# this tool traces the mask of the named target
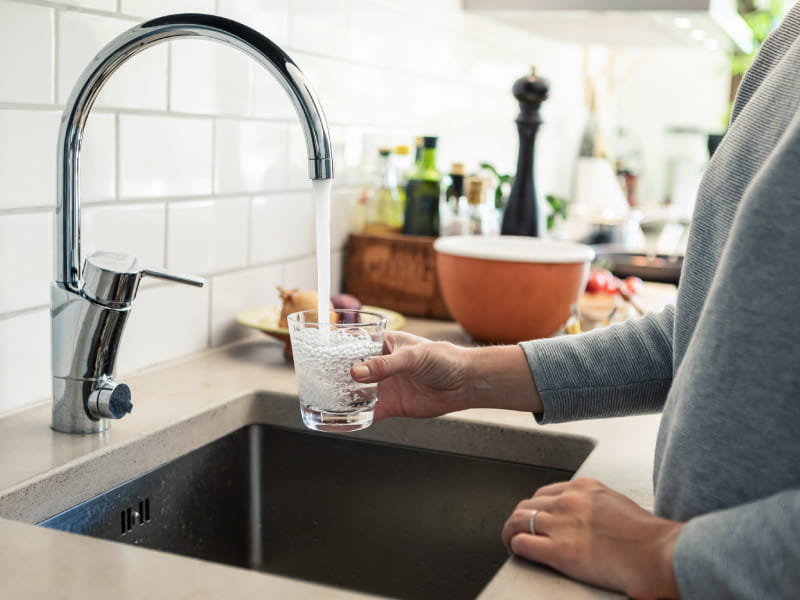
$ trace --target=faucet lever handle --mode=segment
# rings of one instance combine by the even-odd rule
[[[142,275],[189,285],[197,287],[203,287],[205,284],[205,279],[200,277],[179,273],[175,273],[163,270],[146,268],[141,271]]]
[[[136,295],[141,277],[145,275],[200,287],[204,286],[205,280],[201,278],[154,269],[143,269],[136,258],[126,254],[100,251],[93,254],[85,260],[83,274],[83,293],[92,300],[103,305],[114,308],[124,308],[130,305]]]

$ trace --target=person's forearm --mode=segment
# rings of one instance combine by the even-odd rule
[[[475,408],[498,408],[538,413],[542,412],[542,404],[524,352],[518,345],[512,346],[491,346],[469,349],[470,357],[470,366],[467,383],[469,405]]]

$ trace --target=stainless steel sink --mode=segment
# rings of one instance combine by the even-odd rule
[[[476,455],[474,439],[468,443],[470,453],[460,454],[356,437],[323,435],[282,426],[255,424],[240,429],[39,523],[43,526],[222,563],[397,598],[474,598],[508,557],[499,538],[503,522],[518,501],[544,484],[568,479],[593,446],[589,440],[569,439],[572,468],[538,466],[532,454],[530,463]],[[475,425],[434,421],[414,428],[451,434],[475,435]],[[486,447],[517,442],[518,432],[498,430],[495,440],[485,439]],[[404,438],[397,423],[384,426],[390,441]],[[367,432],[380,436],[382,423]]]

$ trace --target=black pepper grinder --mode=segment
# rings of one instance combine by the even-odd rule
[[[513,85],[512,91],[519,103],[520,113],[516,120],[519,136],[519,151],[516,174],[503,217],[501,233],[505,235],[516,235],[539,236],[539,223],[538,204],[534,180],[534,150],[536,134],[542,121],[539,110],[540,105],[548,97],[549,81],[536,75],[535,66],[529,76],[518,79]]]

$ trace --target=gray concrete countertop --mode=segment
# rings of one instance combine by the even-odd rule
[[[264,596],[286,598],[367,598],[363,594],[37,527],[33,524],[250,423],[264,422],[268,403],[279,403],[294,415],[297,405],[276,395],[296,395],[294,371],[283,359],[281,343],[257,334],[244,341],[151,369],[126,378],[134,393],[135,412],[101,435],[66,435],[51,431],[49,403],[0,418],[0,596],[7,598],[73,598],[105,600],[110,594],[118,598],[246,598]],[[595,477],[647,507],[652,506],[651,478],[655,438],[659,419],[658,415],[539,426],[528,413],[490,410],[470,410],[437,419],[440,423],[456,422],[476,427],[475,432],[498,427],[512,435],[516,432],[537,432],[552,462],[557,463],[564,447],[559,440],[583,438],[595,446],[575,475]],[[480,595],[483,600],[506,598],[617,598],[621,596],[577,583],[545,568],[510,558]],[[436,339],[468,343],[468,339],[454,323],[411,319],[405,330]],[[424,432],[436,425],[408,420],[398,441],[435,448],[447,442],[426,440]],[[495,448],[498,455],[521,451],[513,448]],[[478,432],[472,444],[482,443]]]

